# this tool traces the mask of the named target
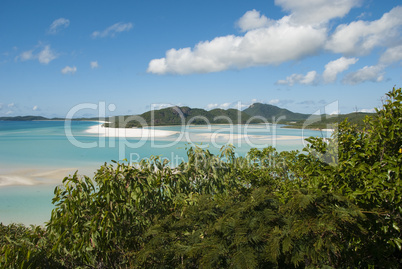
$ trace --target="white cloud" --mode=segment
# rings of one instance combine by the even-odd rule
[[[395,40],[400,38],[400,29],[402,25],[402,6],[399,6],[392,9],[390,12],[386,13],[378,20],[370,22],[360,20],[352,22],[348,25],[344,24],[338,26],[335,31],[326,44],[326,48],[331,51],[337,53],[342,53],[350,55],[363,55],[369,53],[374,48],[380,46],[386,46],[395,42]]]
[[[37,56],[40,63],[45,64],[47,64],[53,60],[57,58],[57,55],[51,50],[49,45],[47,45],[43,50],[39,52],[38,56]]]
[[[213,104],[208,104],[206,107],[207,110],[211,110],[216,108],[220,105],[216,103],[211,103]]]
[[[279,103],[281,101],[278,99],[273,99],[269,101],[268,104],[274,105]]]
[[[292,19],[295,23],[304,24],[318,24],[325,23],[334,18],[342,17],[349,13],[352,8],[360,5],[362,1],[360,0],[330,0],[332,1],[324,0],[275,0],[275,4],[281,6],[285,10],[291,12]]]
[[[39,109],[39,107],[35,105],[32,109],[34,111],[40,110]]]
[[[15,107],[15,103],[11,103],[7,105],[10,109],[11,108]]]
[[[67,66],[65,67],[61,70],[62,75],[63,74],[70,74],[68,73],[73,74],[77,71],[77,69],[74,65],[74,67]]]
[[[209,104],[206,106],[206,110],[210,110],[220,108],[220,109],[224,109],[233,108],[237,106],[237,103],[233,103],[228,102],[220,104],[215,103]]]
[[[224,103],[220,105],[219,108],[226,109],[230,108],[232,104],[233,103]]]
[[[360,20],[338,26],[331,35],[330,23],[331,19],[344,17],[352,8],[360,6],[364,0],[275,0],[276,4],[280,6],[290,14],[278,20],[271,20],[256,10],[247,11],[236,23],[240,30],[246,33],[242,35],[230,35],[217,37],[211,40],[201,41],[193,47],[177,48],[167,50],[164,57],[150,60],[147,72],[155,74],[178,74],[182,75],[198,73],[220,72],[230,69],[240,69],[254,66],[271,65],[277,65],[285,62],[298,60],[324,52],[345,54],[340,58],[327,64],[324,73],[318,76],[314,70],[306,75],[296,74],[291,75],[285,80],[278,80],[278,84],[292,85],[296,83],[305,84],[316,84],[319,80],[329,83],[336,81],[338,75],[346,70],[359,60],[349,55],[364,55],[379,47],[389,48],[380,59],[379,63],[385,68],[385,66],[402,58],[402,47],[395,47],[395,44],[401,44],[402,12],[402,6],[398,6],[383,15],[380,19],[372,21],[364,21]],[[369,75],[370,72],[379,71],[375,81],[383,80],[382,69],[369,67],[350,74],[344,81],[352,82]],[[100,36],[101,32],[96,32],[95,36]]]
[[[94,69],[99,67],[98,62],[96,61],[91,61],[90,64],[91,68]]]
[[[390,64],[396,62],[402,61],[402,45],[398,45],[400,46],[393,47],[386,50],[383,54],[380,59],[380,63],[386,64]]]
[[[20,55],[15,58],[17,60],[24,61],[37,59],[40,63],[44,64],[48,64],[49,63],[58,57],[58,56],[55,52],[51,50],[50,45],[45,45],[39,52],[37,48],[41,46],[38,46],[34,49],[22,52]]]
[[[237,24],[241,30],[242,31],[244,32],[255,29],[269,26],[274,23],[264,15],[260,15],[260,12],[253,9],[252,11],[248,11],[238,20]]]
[[[22,52],[19,57],[19,58],[21,61],[25,61],[30,60],[35,58],[35,56],[33,54],[33,50],[29,50],[29,51]]]
[[[63,18],[59,18],[52,22],[52,23],[49,28],[48,33],[51,34],[55,34],[64,28],[67,28],[69,26],[70,22],[68,19]]]
[[[329,112],[329,115],[339,115],[340,114],[340,110],[338,109],[336,110],[335,110],[331,112]]]
[[[151,106],[147,106],[147,109],[154,110],[158,110],[170,107],[181,106],[180,104],[174,105],[175,104],[165,103],[153,103],[155,104],[151,104]]]
[[[380,82],[384,80],[384,66],[380,65],[376,65],[374,66],[366,66],[358,71],[352,72],[345,76],[344,80],[343,78],[343,83],[354,85],[368,81],[375,82]]]
[[[168,50],[164,58],[151,60],[148,67],[147,72],[157,74],[184,74],[216,72],[236,68],[244,68],[252,66],[278,64],[288,61],[300,59],[309,55],[316,54],[324,45],[326,38],[326,30],[321,28],[316,28],[306,25],[296,25],[289,23],[289,18],[285,17],[271,26],[248,31],[244,36],[237,36],[231,35],[219,37],[212,40],[198,43],[194,48],[172,49]]]
[[[217,103],[213,103],[209,104],[206,106],[205,107],[206,110],[218,109],[236,109],[241,110],[250,106],[250,104],[255,103],[257,99],[253,99],[252,103],[243,103],[239,101],[240,102],[227,102],[219,104]]]
[[[331,83],[335,82],[338,74],[348,69],[350,65],[354,64],[359,60],[356,58],[348,58],[342,57],[338,59],[330,62],[326,65],[325,66],[325,70],[322,75],[325,82],[327,83]]]
[[[123,23],[119,22],[109,27],[102,31],[95,31],[92,33],[92,37],[95,38],[101,37],[99,38],[108,37],[113,37],[118,33],[129,31],[133,26],[133,24],[131,23]]]
[[[312,85],[317,83],[318,76],[316,71],[311,71],[306,74],[307,75],[297,74],[293,74],[290,76],[289,76],[284,80],[278,80],[276,83],[280,85],[287,85],[292,86],[295,84],[301,84],[308,85]]]
[[[371,113],[375,113],[376,112],[374,108],[370,109],[361,109],[357,112]]]

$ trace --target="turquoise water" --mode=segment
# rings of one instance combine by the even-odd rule
[[[172,136],[149,139],[131,138],[101,137],[85,131],[92,126],[98,126],[99,122],[71,122],[71,134],[65,132],[65,121],[46,121],[16,122],[0,121],[0,222],[7,224],[13,222],[28,224],[42,224],[49,219],[50,213],[53,207],[51,203],[54,187],[61,183],[62,179],[77,170],[81,174],[91,176],[99,166],[112,160],[119,160],[138,161],[143,158],[148,158],[152,155],[160,155],[164,158],[171,160],[172,167],[186,159],[186,149],[189,145],[196,144],[202,147],[206,147],[214,153],[218,153],[220,146],[230,142],[235,145],[237,155],[244,156],[251,147],[265,147],[272,144],[279,150],[285,150],[302,149],[304,145],[303,139],[310,136],[322,136],[321,132],[309,130],[305,131],[295,129],[273,128],[273,126],[257,125],[246,126],[238,125],[231,126],[225,125],[216,125],[209,127],[192,126],[185,128],[178,126],[159,127],[154,129],[178,132]],[[80,143],[80,147],[74,141]]]

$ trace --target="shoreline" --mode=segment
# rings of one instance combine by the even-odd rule
[[[298,135],[294,136],[288,135],[276,135],[270,132],[268,133],[237,133],[235,132],[223,133],[219,131],[230,128],[216,129],[209,125],[201,126],[203,125],[194,125],[198,127],[192,129],[210,129],[209,132],[199,133],[164,130],[159,129],[141,128],[123,128],[105,127],[101,124],[92,126],[85,130],[85,133],[102,137],[134,138],[147,139],[154,139],[156,138],[162,140],[171,139],[183,141],[191,143],[192,142],[207,142],[232,143],[241,140],[254,140],[262,142],[273,141],[294,140],[303,139],[303,137]],[[163,126],[166,127],[173,127],[171,126]],[[224,124],[219,126],[225,126]],[[187,129],[191,129],[191,127]]]
[[[144,128],[121,128],[105,127],[101,124],[92,126],[85,130],[85,133],[94,134],[101,136],[112,137],[119,137],[123,138],[127,137],[134,138],[147,138],[164,137],[168,137],[180,133],[176,131],[160,130]]]
[[[97,162],[96,162],[77,165],[72,164],[63,166],[63,165],[34,164],[20,163],[0,164],[0,189],[12,186],[28,186],[51,185],[55,186],[62,184],[62,180],[66,177],[72,175],[77,171],[78,175],[82,176],[86,175],[91,177],[102,164]]]

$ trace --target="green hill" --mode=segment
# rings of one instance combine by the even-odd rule
[[[280,108],[276,106],[268,104],[256,103],[255,103],[243,111],[244,112],[249,115],[253,117],[262,117],[265,119],[270,122],[277,121],[280,117],[284,118],[279,122],[283,123],[284,122],[299,121],[307,119],[310,115],[306,114],[296,113],[290,111],[286,109]]]
[[[50,119],[40,116],[17,116],[15,117],[0,117],[0,120],[5,121],[33,121],[44,120],[48,120]]]
[[[315,129],[319,129],[334,128],[336,124],[338,124],[346,120],[351,123],[356,125],[361,129],[364,125],[363,120],[368,116],[373,117],[377,114],[371,113],[354,112],[349,114],[329,115],[323,115],[311,116],[306,120],[295,122],[289,123],[285,128],[300,128]]]
[[[250,120],[251,116],[243,112],[236,109],[214,109],[210,111],[198,108],[180,107],[175,106],[158,110],[150,111],[144,113],[140,115],[109,117],[109,123],[105,123],[105,127],[116,127],[125,128],[149,126],[175,125],[188,124],[200,125],[213,124],[245,124]],[[262,122],[259,120],[255,120],[251,123],[257,123]]]
[[[242,111],[253,117],[261,117],[265,119],[270,122],[274,120],[277,121],[282,117],[283,117],[278,123],[287,124],[286,128],[298,128],[319,129],[332,128],[334,125],[343,121],[346,119],[351,123],[356,124],[360,127],[362,127],[364,123],[363,121],[366,116],[372,116],[376,114],[370,113],[355,112],[347,114],[331,115],[312,115],[292,112],[286,109],[281,108],[268,104],[254,103],[248,108]]]

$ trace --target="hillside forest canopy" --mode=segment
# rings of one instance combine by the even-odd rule
[[[375,115],[365,118],[363,129],[345,119],[329,140],[316,137],[308,138],[309,144],[303,151],[288,151],[278,152],[275,148],[251,149],[245,157],[236,157],[233,146],[225,145],[217,156],[195,146],[188,148],[188,160],[173,168],[158,156],[131,166],[124,163],[106,164],[99,168],[93,178],[76,174],[64,178],[62,185],[55,188],[53,202],[55,207],[45,227],[35,226],[26,227],[18,224],[0,225],[0,268],[401,268],[402,260],[402,193],[401,178],[402,156],[402,90],[394,88],[386,94],[387,98]]]

